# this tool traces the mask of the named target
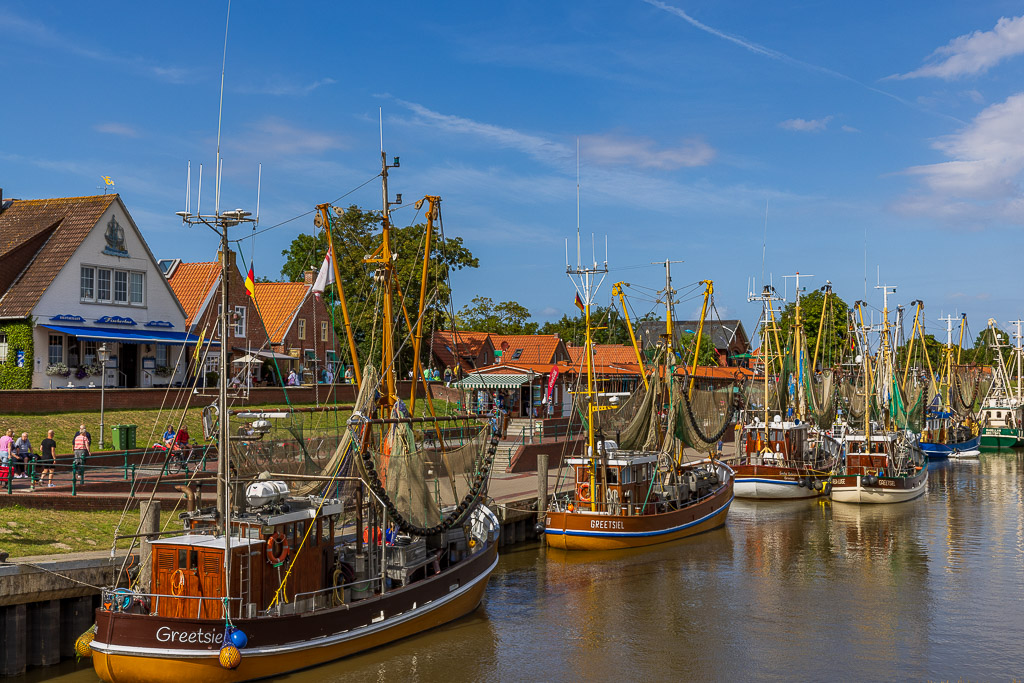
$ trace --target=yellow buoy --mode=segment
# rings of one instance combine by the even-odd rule
[[[222,647],[219,653],[219,662],[222,667],[228,669],[235,669],[240,665],[242,657],[238,648],[230,644]]]
[[[89,629],[78,637],[75,643],[75,652],[78,657],[91,657],[91,643],[95,637],[95,625]]]

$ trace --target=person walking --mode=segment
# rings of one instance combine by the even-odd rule
[[[80,434],[85,436],[87,440],[89,449],[91,449],[91,444],[92,440],[91,435],[86,429],[85,424],[81,424],[79,430],[75,435],[76,438]]]
[[[27,431],[23,432],[20,437],[15,441],[13,446],[14,452],[13,458],[16,462],[15,468],[17,472],[15,476],[22,479],[30,477],[34,478],[33,474],[27,473],[28,465],[36,458],[32,452],[32,448]]]
[[[39,469],[41,467],[40,484],[45,484],[49,489],[54,486],[52,482],[54,471],[56,443],[54,439],[54,430],[51,429],[47,431],[47,437],[40,442],[41,454],[38,463]]]
[[[76,475],[79,477],[79,483],[84,484],[84,467],[86,458],[90,455],[90,448],[91,440],[85,430],[83,425],[78,434],[74,437],[73,448],[74,457],[73,459],[72,482],[74,483]]]

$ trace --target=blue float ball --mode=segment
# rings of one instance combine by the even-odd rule
[[[235,647],[241,649],[246,647],[247,643],[247,635],[241,630],[236,628],[231,631],[230,636],[230,640]]]

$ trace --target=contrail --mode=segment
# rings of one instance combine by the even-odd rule
[[[923,112],[948,118],[961,124],[966,124],[961,119],[942,113],[930,111],[891,93],[871,86],[837,71],[796,59],[776,50],[758,44],[740,37],[728,34],[705,24],[688,15],[684,10],[657,0],[642,0],[647,4],[678,17],[700,30],[740,46],[749,51],[795,66],[820,73],[855,84],[870,91],[892,99],[904,105]]]

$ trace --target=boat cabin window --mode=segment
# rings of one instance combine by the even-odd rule
[[[771,441],[780,441],[784,440],[784,432],[781,430],[770,430],[770,437],[769,437]]]
[[[295,524],[295,530],[294,543],[300,543],[305,534],[306,526],[306,521],[300,521]]]
[[[619,467],[609,467],[607,473],[607,484],[618,484],[619,477],[618,474]]]
[[[632,483],[633,477],[632,467],[624,467],[623,470],[623,476],[622,483],[627,484]]]
[[[179,548],[177,554],[177,569],[194,569],[198,568],[198,551],[194,549]]]
[[[1002,411],[997,411],[996,416],[997,418],[1001,418],[1002,417],[1001,412]]]

